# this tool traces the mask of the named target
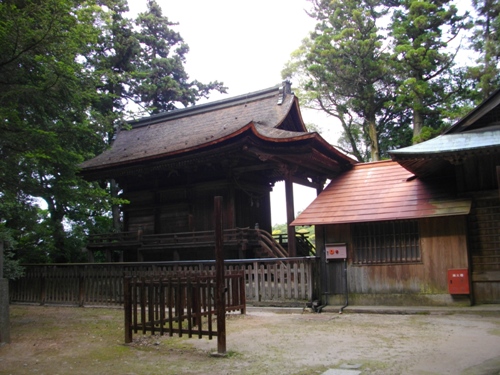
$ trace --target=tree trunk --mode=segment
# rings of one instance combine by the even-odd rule
[[[421,110],[418,110],[414,108],[413,111],[413,138],[416,139],[420,134],[422,130],[423,126],[423,114]],[[417,104],[420,106],[421,103]],[[412,142],[415,143],[415,142],[416,141]]]
[[[369,161],[379,161],[380,159],[380,154],[378,140],[378,136],[376,127],[376,123],[375,116],[374,116],[368,119],[368,130],[370,141],[370,146],[371,160]]]
[[[65,232],[63,223],[64,217],[64,212],[57,207],[55,202],[50,198],[43,198],[47,203],[48,209],[50,216],[50,225],[55,249],[55,253],[50,254],[53,262],[58,263],[64,263],[70,261],[65,246],[66,233]]]

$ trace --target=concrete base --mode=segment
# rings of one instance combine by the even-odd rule
[[[449,294],[427,294],[409,293],[405,294],[391,293],[382,293],[370,294],[349,294],[349,305],[366,306],[451,306],[460,307],[471,306],[471,301],[469,295],[461,295],[453,296]],[[340,294],[336,295],[328,295],[327,305],[343,305],[345,302],[345,296]]]
[[[0,345],[3,344],[10,343],[10,329],[9,306],[9,280],[2,278],[0,281]]]

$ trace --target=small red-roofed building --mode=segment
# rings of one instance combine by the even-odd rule
[[[392,160],[355,165],[335,178],[315,200],[294,220],[293,225],[316,225],[316,249],[322,260],[322,285],[323,303],[334,304],[425,305],[437,305],[487,303],[500,303],[500,196],[499,192],[500,148],[500,91],[498,91],[439,137],[402,149],[391,151]]]

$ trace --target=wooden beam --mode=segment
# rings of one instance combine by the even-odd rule
[[[308,187],[313,188],[317,190],[319,189],[321,192],[323,189],[323,184],[325,183],[320,183],[312,181],[312,183],[309,179],[295,176],[293,177],[292,178],[294,183],[295,183]]]
[[[261,164],[248,166],[242,167],[236,167],[232,170],[236,173],[245,173],[250,172],[267,170],[271,170],[276,168],[276,165],[275,165],[271,163],[267,163],[265,164]]]

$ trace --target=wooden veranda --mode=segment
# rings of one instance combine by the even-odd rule
[[[98,234],[89,236],[89,242],[87,246],[90,262],[95,262],[95,253],[100,252],[104,255],[107,262],[116,261],[123,261],[125,253],[136,253],[138,261],[152,260],[168,260],[177,261],[182,251],[184,258],[207,259],[211,257],[215,243],[215,231],[200,231],[198,232],[185,232],[144,235],[140,232],[125,232]],[[266,230],[246,228],[236,228],[223,230],[225,255],[227,259],[270,258],[285,258],[289,256],[288,249],[289,242],[287,234],[271,235]],[[309,240],[307,234],[295,233],[295,246],[298,256],[315,256],[315,247]]]

